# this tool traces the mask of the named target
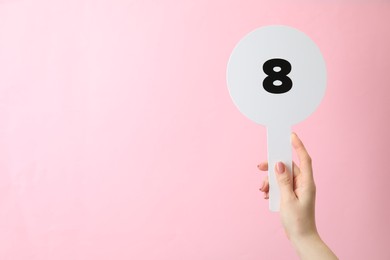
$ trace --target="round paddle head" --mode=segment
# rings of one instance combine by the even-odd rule
[[[281,125],[290,126],[303,120],[313,113],[323,98],[326,87],[326,66],[320,50],[310,38],[299,30],[285,26],[267,26],[256,29],[244,37],[235,47],[230,57],[227,68],[227,80],[229,92],[234,103],[244,115],[255,122],[266,126],[273,125]]]

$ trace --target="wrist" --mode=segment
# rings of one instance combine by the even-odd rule
[[[318,232],[316,230],[314,231],[309,233],[296,235],[291,236],[290,240],[292,243],[294,247],[298,247],[303,244],[313,243],[317,243],[322,242],[322,241]]]
[[[305,259],[304,256],[306,252],[307,252],[309,248],[312,249],[321,246],[323,243],[322,239],[320,238],[319,233],[316,231],[311,233],[296,235],[291,237],[291,242],[295,250],[300,257],[300,259]]]
[[[316,231],[311,233],[297,236],[293,236],[291,239],[292,244],[295,249],[301,260],[312,259],[322,260],[323,259],[338,259],[335,254],[331,251],[321,238],[318,232]]]

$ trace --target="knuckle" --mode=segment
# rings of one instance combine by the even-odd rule
[[[312,164],[312,159],[310,155],[308,153],[305,158],[305,160],[308,162],[306,163]]]
[[[283,185],[291,185],[291,179],[286,176],[287,177],[281,177],[279,180],[280,184]]]
[[[309,184],[306,189],[308,193],[310,196],[311,197],[315,197],[316,193],[316,186],[314,182],[313,182],[309,183]]]
[[[311,194],[313,196],[317,195],[316,194],[316,188],[317,187],[313,186],[308,189],[310,195]]]

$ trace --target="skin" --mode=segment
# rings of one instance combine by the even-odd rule
[[[296,134],[292,132],[291,139],[292,145],[297,153],[299,160],[299,167],[293,162],[293,179],[287,168],[282,162],[278,162],[274,167],[281,194],[280,215],[284,229],[288,238],[292,243],[301,260],[310,259],[326,260],[331,259],[339,259],[321,239],[316,226],[315,217],[315,206],[316,188],[313,176],[312,164],[312,160],[302,142]],[[264,178],[262,187],[260,189],[264,194],[265,199],[269,199],[269,188],[268,177]],[[262,162],[257,167],[262,171],[268,171],[268,162]]]

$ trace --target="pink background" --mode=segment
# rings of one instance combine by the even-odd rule
[[[313,158],[317,185],[317,225],[323,238],[341,259],[389,259],[390,209],[389,135],[390,101],[390,3],[385,1],[299,1],[167,0],[163,1],[89,0],[0,0],[0,260],[79,260],[83,259],[192,260],[217,260],[298,259],[286,237],[277,214],[268,211],[268,204],[258,189],[265,174],[258,172],[256,165],[266,157],[266,129],[249,121],[234,106],[228,94],[225,75],[228,57],[239,39],[257,27],[273,24],[291,25],[307,33],[320,47],[328,64],[328,89],[321,106],[311,117],[293,128],[304,141]]]

